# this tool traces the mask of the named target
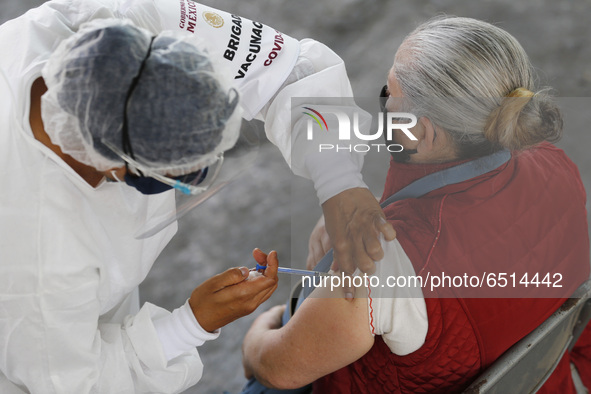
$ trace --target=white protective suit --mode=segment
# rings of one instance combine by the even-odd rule
[[[33,137],[29,122],[30,89],[50,55],[60,41],[74,34],[82,23],[95,18],[126,18],[156,34],[163,29],[182,29],[221,43],[220,56],[229,48],[238,47],[232,60],[225,58],[236,74],[245,73],[244,77],[235,79],[235,85],[242,94],[245,118],[255,117],[265,119],[267,136],[291,164],[290,96],[352,96],[342,60],[322,44],[311,40],[296,41],[267,27],[256,59],[249,55],[252,32],[260,26],[242,18],[242,31],[232,30],[233,16],[183,0],[53,0],[0,27],[0,67],[7,80],[0,78],[0,262],[0,393],[158,393],[180,392],[195,384],[201,377],[202,365],[195,347],[218,335],[204,332],[198,325],[187,304],[172,313],[147,303],[140,310],[137,289],[158,255],[176,231],[175,224],[146,240],[133,238],[147,221],[170,213],[175,202],[172,191],[148,197],[122,183],[102,183],[94,189],[55,154]],[[318,171],[313,154],[291,166],[295,173],[313,177],[321,202],[345,189],[364,185],[359,174],[363,159],[343,153],[332,157],[340,163],[333,170]],[[231,33],[240,37],[240,42],[230,43]]]

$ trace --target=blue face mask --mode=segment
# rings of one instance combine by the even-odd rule
[[[125,174],[124,179],[126,184],[133,187],[143,194],[148,195],[157,194],[171,189],[173,187],[160,182],[155,179],[148,177],[144,177],[127,174]]]
[[[147,195],[158,194],[166,191],[172,189],[172,187],[150,177],[138,176],[126,173],[124,179],[126,184],[133,187],[143,194]],[[178,180],[184,183],[194,184],[197,185],[203,181],[207,175],[207,168],[204,168],[203,170],[173,178],[172,179]]]

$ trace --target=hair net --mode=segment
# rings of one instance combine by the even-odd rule
[[[137,161],[157,172],[177,175],[191,171],[210,163],[218,154],[232,147],[236,140],[240,129],[240,116],[237,106],[238,97],[235,90],[227,88],[206,49],[195,45],[195,38],[172,32],[164,32],[155,37],[150,48],[152,36],[148,31],[137,27],[126,20],[94,20],[82,26],[80,31],[60,44],[42,71],[48,90],[42,97],[42,116],[46,130],[53,143],[59,145],[64,153],[83,163],[102,171],[121,166],[125,163],[101,141],[107,141],[122,150],[122,129],[127,99],[127,120],[129,140]],[[130,90],[134,78],[139,74],[143,62],[143,69],[135,87]]]

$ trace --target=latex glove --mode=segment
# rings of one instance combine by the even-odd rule
[[[212,332],[239,318],[252,313],[258,306],[269,298],[277,287],[278,283],[277,271],[278,263],[276,252],[271,252],[268,259],[268,267],[262,275],[246,280],[249,275],[249,268],[243,267],[230,269],[207,280],[193,291],[189,300],[191,308],[198,322],[204,330]]]
[[[330,238],[326,229],[324,216],[321,216],[311,233],[308,246],[309,248],[308,255],[306,263],[306,267],[308,270],[312,270],[326,253],[332,248],[332,244]]]
[[[259,333],[266,331],[280,328],[282,323],[282,316],[285,310],[286,304],[274,306],[274,307],[258,316],[247,333],[244,339],[242,348],[243,356],[243,364],[245,379],[249,379],[254,376],[253,370],[249,364],[244,354],[246,350],[251,345],[250,340]]]
[[[391,241],[396,238],[396,233],[392,226],[385,220],[385,216],[379,204],[369,190],[365,188],[352,188],[344,191],[329,199],[322,204],[326,225],[326,229],[333,244],[334,256],[333,270],[351,274],[358,268],[363,272],[370,274],[375,271],[375,261],[382,259],[384,254],[380,242],[379,235],[383,234],[385,241]]]

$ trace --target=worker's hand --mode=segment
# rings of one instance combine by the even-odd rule
[[[375,198],[367,188],[352,188],[342,192],[324,202],[322,206],[326,222],[326,229],[333,244],[334,256],[333,270],[339,270],[347,274],[352,274],[357,267],[363,272],[370,274],[375,271],[375,261],[382,259],[384,255],[378,235],[383,234],[385,241],[391,241],[396,238],[396,233],[392,226],[385,220],[385,215]]]
[[[194,290],[190,298],[189,303],[198,322],[204,330],[211,332],[239,318],[250,314],[262,303],[268,299],[277,287],[278,282],[277,271],[278,264],[277,253],[272,251],[266,260],[268,267],[263,274],[249,278],[249,268],[243,267],[230,269],[209,279]]]
[[[311,233],[309,241],[309,250],[306,264],[307,270],[313,270],[314,268],[326,253],[332,248],[332,244],[330,238],[326,229],[324,216],[321,216]]]
[[[282,324],[282,316],[285,310],[286,304],[274,306],[274,307],[258,316],[247,333],[244,339],[242,349],[244,356],[245,349],[249,344],[250,339],[254,336],[266,331],[280,328]],[[243,357],[243,366],[246,379],[253,377],[253,370],[247,361],[247,357]]]

